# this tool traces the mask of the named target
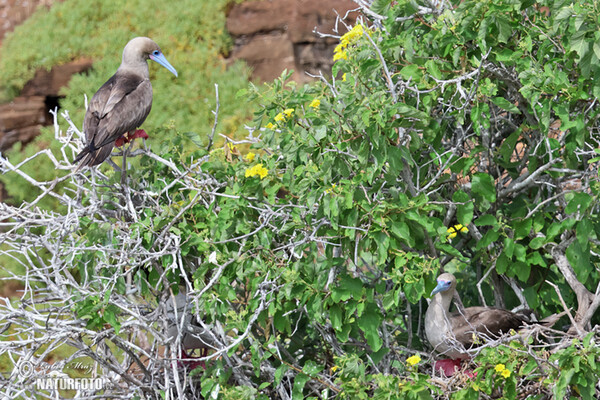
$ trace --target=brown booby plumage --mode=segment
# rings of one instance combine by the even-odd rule
[[[103,162],[110,154],[116,141],[124,135],[134,130],[142,124],[150,112],[152,104],[152,87],[149,80],[148,59],[155,61],[177,76],[177,72],[168,62],[155,42],[146,37],[137,37],[128,42],[123,51],[121,64],[114,75],[98,90],[92,98],[86,113],[83,127],[87,140],[87,145],[77,156],[73,162],[81,162],[80,168],[84,166],[94,166]]]
[[[473,347],[474,335],[482,339],[497,338],[504,333],[508,333],[512,329],[519,329],[525,322],[529,322],[529,318],[525,315],[511,312],[507,310],[488,307],[473,307],[465,308],[463,312],[450,313],[449,309],[456,287],[456,279],[452,274],[444,273],[437,278],[438,285],[432,292],[433,298],[426,312],[425,319],[425,331],[428,340],[437,352],[454,359],[464,359],[469,357],[467,350]]]

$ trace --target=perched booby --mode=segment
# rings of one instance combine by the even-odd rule
[[[180,288],[179,293],[172,298],[166,303],[166,307],[169,327],[167,331],[167,336],[169,340],[174,342],[179,339],[182,356],[182,361],[178,364],[181,366],[187,366],[190,371],[198,367],[205,368],[205,362],[197,360],[208,355],[209,349],[213,348],[217,337],[211,331],[212,327],[202,323],[198,323],[197,319],[191,314],[191,307],[190,300],[185,291],[185,288]],[[200,355],[196,356],[192,354],[196,350],[200,350]]]
[[[177,76],[177,72],[167,60],[156,43],[147,37],[136,37],[128,42],[123,51],[121,64],[114,75],[95,93],[90,102],[85,116],[83,128],[87,139],[87,145],[77,156],[73,162],[81,162],[80,167],[98,165],[108,158],[117,140],[134,130],[142,124],[150,112],[152,104],[152,87],[149,80],[148,59],[155,61]]]
[[[428,340],[437,352],[453,359],[464,359],[469,357],[468,350],[473,347],[475,337],[482,339],[497,338],[513,329],[518,329],[530,320],[527,315],[516,313],[501,309],[489,307],[473,307],[465,308],[463,312],[450,313],[449,309],[456,287],[456,279],[452,274],[444,273],[437,278],[438,284],[430,295],[434,296],[425,314],[425,332]]]

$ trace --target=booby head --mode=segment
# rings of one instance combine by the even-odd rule
[[[437,285],[431,293],[431,297],[437,293],[442,292],[448,292],[452,293],[456,287],[456,278],[452,274],[448,273],[444,273],[437,278]]]
[[[169,63],[159,47],[152,39],[145,37],[136,37],[128,42],[123,51],[123,54],[121,68],[138,68],[143,64],[147,67],[146,60],[149,59],[156,62],[164,67],[177,77],[178,74],[174,67]]]

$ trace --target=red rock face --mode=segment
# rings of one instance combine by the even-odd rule
[[[53,4],[64,0],[0,0],[0,46],[5,35],[26,19],[39,7],[49,7]]]
[[[37,136],[41,126],[53,123],[48,109],[53,109],[57,104],[60,88],[67,85],[73,74],[82,72],[90,68],[92,64],[92,59],[82,59],[55,67],[48,71],[44,69],[38,70],[34,78],[26,84],[21,95],[8,104],[0,104],[0,151],[5,151],[17,142],[27,143]]]
[[[340,35],[347,32],[343,24],[336,25],[337,16],[344,17],[348,11],[356,8],[356,4],[351,0],[262,0],[236,4],[230,11],[227,18],[227,29],[233,37],[235,45],[230,59],[243,59],[253,68],[253,78],[268,82],[278,77],[284,69],[295,70],[292,80],[304,82],[310,79],[305,72],[317,74],[321,71],[326,75],[331,73],[333,50],[338,42],[335,38],[320,38],[314,31],[323,33]],[[354,23],[358,13],[350,13],[345,23]]]
[[[54,69],[49,72],[44,70],[37,73],[35,78],[24,89],[23,94],[8,104],[0,104],[0,151],[4,151],[10,148],[14,143],[19,142],[27,143],[37,136],[41,126],[52,123],[48,111],[49,107],[58,95],[58,90],[67,83],[73,73],[89,68],[92,62],[82,63],[71,63]],[[53,3],[57,3],[63,0],[0,0],[0,46],[5,35],[26,19],[40,7],[50,7]]]

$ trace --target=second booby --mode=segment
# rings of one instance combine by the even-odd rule
[[[437,286],[432,292],[433,298],[426,312],[425,319],[425,332],[428,340],[437,352],[453,359],[464,359],[469,357],[468,351],[473,345],[477,337],[481,340],[494,339],[513,329],[517,330],[530,320],[526,314],[515,313],[503,309],[488,307],[473,307],[465,308],[463,312],[450,313],[449,309],[456,287],[456,279],[452,274],[444,273],[437,278]]]
[[[149,78],[149,73],[147,61],[149,59],[158,63],[177,76],[177,72],[166,59],[158,45],[148,37],[136,37],[128,42],[123,51],[121,64],[114,75],[95,93],[90,102],[85,116],[83,128],[87,139],[86,147],[76,156],[74,163],[81,162],[80,167],[98,165],[108,158],[117,140],[140,126],[149,114],[152,104],[152,88]]]

